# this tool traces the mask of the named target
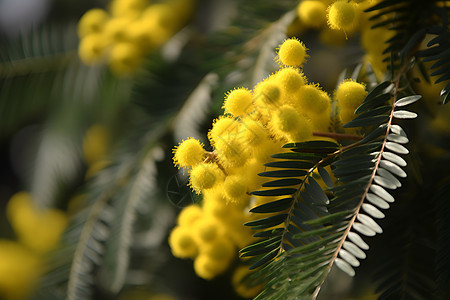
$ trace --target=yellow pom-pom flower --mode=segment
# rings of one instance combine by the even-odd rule
[[[98,124],[93,124],[87,131],[84,137],[83,142],[83,152],[85,160],[90,166],[97,162],[104,160],[107,155],[109,143],[110,143],[110,135],[107,128],[105,126]]]
[[[202,209],[199,205],[193,204],[183,208],[183,209],[180,213],[177,218],[177,222],[179,225],[189,227],[193,225],[198,220],[203,216],[203,211]]]
[[[298,101],[299,109],[314,113],[315,114],[319,114],[326,111],[331,106],[331,101],[327,93],[323,91],[318,87],[314,85],[306,85],[301,87],[298,93]]]
[[[279,100],[281,93],[281,92],[277,85],[276,81],[275,81],[271,79],[263,81],[258,84],[257,84],[254,90],[254,95],[257,106],[267,108],[267,106],[270,106],[275,104]]]
[[[113,16],[118,17],[131,17],[129,18],[135,17],[149,4],[149,0],[112,0],[110,9]]]
[[[248,117],[243,120],[242,127],[242,135],[244,140],[246,144],[247,145],[251,147],[255,147],[261,144],[264,140],[268,139],[268,136],[264,127],[258,122]]]
[[[329,6],[328,11],[327,17],[330,28],[338,30],[349,30],[354,27],[358,17],[356,4],[354,2],[346,0],[337,0],[333,4]]]
[[[298,69],[290,67],[286,67],[281,69],[276,73],[276,77],[275,77],[277,82],[282,88],[282,90],[289,94],[289,93],[293,93],[306,84],[306,81],[303,75]]]
[[[2,299],[9,300],[14,300],[27,299],[37,286],[41,274],[43,270],[40,256],[34,253],[21,244],[13,241],[1,239],[0,242],[0,295]]]
[[[263,288],[263,285],[250,286],[248,280],[247,282],[244,278],[249,275],[250,275],[251,271],[248,266],[239,266],[234,272],[232,278],[232,284],[234,289],[238,295],[244,298],[253,298],[257,296],[259,292],[261,292]]]
[[[226,135],[228,136],[219,137],[215,144],[215,147],[219,157],[226,167],[238,167],[242,165],[246,162],[247,154],[243,145],[243,141],[234,135]]]
[[[20,241],[29,248],[39,253],[45,253],[55,248],[60,240],[60,237],[67,225],[67,218],[64,213],[56,209],[38,210],[34,205],[33,200],[30,194],[26,192],[19,192],[12,197],[8,203],[7,210],[7,215],[10,222]]]
[[[290,142],[300,142],[306,140],[312,136],[312,131],[311,127],[310,122],[305,116],[301,114],[291,106],[286,105],[281,107],[274,116],[271,123],[271,127],[274,134],[279,137],[286,138]]]
[[[205,156],[205,151],[203,148],[203,144],[197,140],[193,138],[188,139],[183,141],[174,149],[174,162],[176,166],[181,167],[191,167],[196,165],[200,163],[204,160]]]
[[[82,62],[88,65],[94,65],[100,62],[104,56],[107,45],[107,42],[102,34],[98,33],[92,33],[82,38],[79,44],[78,51],[79,56]]]
[[[222,238],[214,240],[213,242],[209,243],[202,248],[201,251],[202,255],[204,253],[213,259],[223,261],[229,263],[232,261],[236,254],[234,244],[227,236],[223,236]]]
[[[212,216],[205,214],[202,218],[197,221],[192,229],[194,237],[200,246],[206,243],[210,243],[222,236],[224,232],[224,229],[221,223],[217,219]]]
[[[335,98],[338,102],[338,103],[341,108],[346,108],[354,110],[362,103],[368,92],[365,89],[365,85],[352,80],[345,80],[340,84],[335,92]]]
[[[291,38],[286,40],[279,46],[278,56],[279,60],[283,65],[290,66],[301,66],[304,62],[307,55],[306,52],[307,49],[303,43],[295,38]]]
[[[91,9],[84,14],[81,18],[78,24],[78,34],[81,38],[86,36],[92,33],[98,33],[102,31],[105,24],[109,18],[108,13],[102,9]]]
[[[231,175],[227,176],[224,182],[223,187],[225,194],[227,197],[229,202],[242,203],[248,201],[250,197],[247,193],[248,191],[248,178],[245,176],[235,174],[237,175]]]
[[[353,120],[355,117],[354,109],[344,107],[339,110],[339,116],[342,124],[345,124]]]
[[[129,41],[130,39],[128,32],[128,28],[131,23],[131,19],[123,18],[113,18],[106,23],[104,27],[104,34],[109,43],[117,43]]]
[[[227,218],[229,215],[229,207],[226,203],[226,199],[224,195],[222,186],[207,190],[203,193],[203,208],[206,213],[210,215],[220,219]]]
[[[111,70],[117,74],[124,75],[129,74],[136,70],[141,63],[142,59],[142,54],[137,46],[131,43],[126,42],[120,43],[114,45],[111,50],[109,59],[109,63]]]
[[[221,116],[213,121],[212,129],[208,132],[208,138],[213,146],[216,142],[223,136],[237,131],[237,124],[233,118]]]
[[[239,88],[231,91],[227,95],[223,107],[225,109],[225,113],[229,113],[234,116],[241,116],[246,114],[250,112],[252,108],[252,92],[247,89],[243,88]]]
[[[297,8],[297,14],[299,18],[302,22],[308,26],[317,28],[322,26],[325,22],[326,18],[326,5],[321,1],[314,1],[309,0],[305,1],[301,1]]]
[[[209,280],[220,274],[226,270],[228,266],[227,262],[219,260],[216,260],[205,254],[201,254],[195,258],[194,263],[194,269],[197,275],[202,278]]]
[[[193,167],[190,173],[190,184],[193,189],[199,194],[204,190],[212,188],[222,177],[222,173],[216,164],[212,163],[200,163]]]
[[[189,227],[181,226],[176,226],[171,232],[169,238],[169,244],[172,252],[175,257],[184,258],[193,258],[197,255],[198,251],[198,247],[193,236],[192,231]]]

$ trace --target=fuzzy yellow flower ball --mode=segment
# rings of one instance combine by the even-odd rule
[[[286,93],[293,93],[306,84],[306,81],[303,75],[298,69],[290,67],[286,67],[281,69],[276,73],[276,81],[282,88]]]
[[[230,175],[226,177],[223,187],[225,194],[227,197],[229,202],[236,203],[240,203],[244,202],[251,197],[247,194],[248,190],[248,180],[246,176],[238,175]]]
[[[223,107],[225,109],[225,113],[229,113],[234,116],[241,116],[250,112],[252,107],[252,92],[244,88],[240,88],[231,91],[227,95]]]
[[[327,93],[321,90],[315,85],[306,85],[301,87],[298,93],[298,104],[301,109],[317,114],[324,112],[330,107],[331,101]]]
[[[215,218],[209,215],[204,214],[203,218],[199,219],[191,229],[193,233],[194,237],[198,244],[202,246],[207,243],[210,243],[214,241],[219,238],[222,238],[224,230],[223,225]]]
[[[253,298],[257,296],[259,292],[261,292],[263,288],[263,285],[250,286],[248,281],[244,279],[245,277],[250,275],[251,271],[249,270],[249,266],[239,266],[234,272],[232,278],[232,284],[235,290],[238,295],[244,298]]]
[[[246,160],[246,153],[243,144],[242,140],[236,136],[232,135],[227,136],[219,137],[215,144],[216,150],[221,161],[228,167],[238,167],[244,164]]]
[[[186,226],[188,227],[193,225],[198,220],[203,216],[203,212],[202,209],[199,205],[193,204],[183,208],[183,209],[180,213],[177,218],[177,223],[182,226]]]
[[[188,138],[190,139],[185,140],[178,145],[174,150],[174,162],[176,166],[181,167],[191,167],[196,165],[200,163],[204,160],[205,155],[205,151],[203,148],[203,144],[197,140],[193,138]]]
[[[345,80],[340,84],[335,92],[335,98],[338,102],[339,106],[342,108],[346,108],[354,110],[362,103],[368,93],[365,89],[365,85],[352,80]]]
[[[341,108],[339,112],[339,116],[342,124],[345,124],[353,120],[355,117],[354,109],[346,108]]]
[[[175,257],[184,258],[193,258],[197,255],[198,251],[198,247],[195,241],[192,233],[190,227],[180,226],[176,226],[171,232],[169,238],[169,244],[172,252]]]
[[[299,18],[304,24],[308,26],[317,28],[325,24],[326,16],[326,5],[321,1],[312,1],[308,0],[306,1],[301,1],[297,8],[297,14]]]
[[[290,66],[301,66],[304,62],[307,55],[306,52],[306,48],[304,44],[300,41],[294,38],[290,38],[285,40],[279,47],[278,56],[279,60],[283,65]]]
[[[280,97],[280,90],[275,81],[271,80],[268,80],[261,82],[256,86],[254,90],[255,100],[256,101],[258,106],[266,106],[275,104],[279,99]]]
[[[213,146],[217,142],[223,136],[227,134],[235,132],[237,128],[237,124],[233,118],[221,116],[213,121],[212,129],[208,132],[208,138]]]
[[[131,43],[125,42],[123,43],[119,43],[114,45],[110,52],[109,63],[111,70],[117,74],[125,75],[131,73],[136,70],[141,63],[142,59],[142,55],[138,47]]]
[[[84,37],[92,33],[98,33],[102,31],[104,24],[108,21],[109,17],[108,13],[102,9],[91,9],[84,14],[81,18],[78,24],[78,33],[79,37]]]
[[[205,254],[201,254],[195,258],[194,263],[194,269],[197,275],[202,278],[209,280],[213,278],[221,273],[225,271],[228,266],[227,262],[219,260],[216,260]]]
[[[222,177],[222,173],[216,164],[210,163],[200,163],[193,167],[190,173],[190,184],[193,189],[199,194],[204,190],[212,188],[216,183]]]
[[[255,147],[259,145],[265,140],[268,138],[265,128],[258,122],[250,118],[245,118],[243,121],[242,126],[243,130],[242,132],[243,140],[244,138],[246,144],[251,147]]]
[[[98,33],[92,33],[82,38],[79,44],[78,49],[78,53],[81,61],[87,65],[93,65],[100,62],[104,56],[105,50],[107,46],[107,42],[102,34]]]
[[[355,24],[357,20],[357,8],[355,3],[351,1],[345,0],[338,0],[331,5],[328,9],[327,17],[330,28],[338,30],[348,30],[352,28]]]
[[[212,242],[207,244],[201,251],[203,253],[216,260],[221,260],[227,262],[231,262],[236,255],[234,243],[226,236],[223,236],[223,238],[217,239]]]

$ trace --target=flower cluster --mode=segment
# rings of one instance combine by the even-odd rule
[[[337,0],[333,1],[327,0],[306,0],[300,2],[297,7],[298,27],[297,32],[310,28],[320,30],[320,37],[323,43],[336,46],[344,44],[348,37],[359,32],[361,36],[360,41],[362,47],[366,53],[364,60],[371,64],[377,76],[381,77],[386,70],[386,64],[382,62],[383,58],[383,52],[387,45],[382,43],[392,37],[394,33],[383,26],[371,28],[375,22],[369,20],[375,13],[363,13],[363,11],[379,2],[378,0],[365,0],[361,1],[345,0]]]
[[[4,239],[0,239],[0,298],[11,300],[25,299],[34,289],[43,271],[45,255],[56,247],[59,241],[61,235],[67,225],[67,218],[64,213],[56,209],[38,210],[34,205],[31,195],[25,192],[19,192],[10,199],[7,206],[7,216],[17,238],[17,241]]]
[[[174,162],[176,166],[189,171],[189,184],[195,192],[203,195],[202,205],[193,204],[183,209],[179,216],[177,225],[170,234],[169,241],[173,254],[178,257],[194,259],[194,269],[201,278],[210,279],[226,270],[236,256],[236,248],[252,243],[252,231],[241,224],[253,220],[253,216],[247,212],[250,208],[279,198],[273,197],[262,197],[251,195],[252,190],[262,190],[262,177],[257,175],[265,170],[264,164],[272,161],[271,155],[285,151],[281,146],[286,143],[322,139],[330,139],[327,134],[333,130],[330,125],[333,104],[330,96],[316,84],[309,83],[302,71],[301,67],[307,57],[306,46],[294,37],[286,40],[279,46],[277,58],[280,64],[279,70],[254,86],[252,90],[241,87],[227,92],[223,105],[224,114],[215,119],[207,136],[214,151],[206,151],[203,144],[192,137],[181,142],[174,150]],[[336,107],[343,122],[347,122],[366,95],[365,86],[354,81],[346,80],[338,88],[333,97],[337,103]],[[244,296],[244,286],[238,286],[237,291]]]
[[[170,0],[161,3],[149,4],[147,0],[111,0],[109,11],[101,9],[91,9],[84,14],[78,23],[78,34],[80,38],[79,55],[83,62],[90,65],[107,61],[112,71],[118,74],[128,74],[134,71],[141,64],[142,58],[152,50],[161,46],[183,26],[191,15],[194,0]]]

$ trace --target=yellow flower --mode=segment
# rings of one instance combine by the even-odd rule
[[[104,25],[110,17],[107,12],[101,9],[91,9],[84,14],[81,18],[78,24],[78,33],[79,37],[84,37],[92,33],[100,33],[103,29]]]
[[[211,144],[213,145],[223,136],[230,133],[237,132],[236,130],[237,128],[237,124],[234,119],[229,117],[223,116],[221,116],[213,121],[212,129],[208,132],[208,140],[209,138]]]
[[[193,233],[194,238],[202,248],[204,244],[213,242],[215,240],[223,237],[224,231],[223,225],[217,219],[210,215],[204,214],[202,218],[198,220],[191,229]]]
[[[67,225],[68,220],[64,213],[55,209],[51,209],[39,211],[33,206],[31,195],[25,192],[21,192],[14,195],[10,200],[7,207],[7,215],[15,232],[22,243],[31,249],[40,253],[45,253],[53,249],[57,246],[61,235]]]
[[[88,65],[93,65],[100,62],[105,54],[105,50],[107,46],[107,42],[102,34],[98,33],[92,33],[82,38],[79,45],[78,49],[78,53],[80,58],[82,62]]]
[[[326,5],[321,1],[312,1],[309,0],[305,1],[301,1],[297,8],[297,14],[299,18],[302,22],[308,26],[317,28],[321,26],[325,23],[326,15]]]
[[[206,152],[203,148],[203,144],[197,140],[193,138],[188,139],[183,141],[174,149],[174,162],[176,166],[181,167],[191,167],[196,165],[200,163],[204,160]]]
[[[249,181],[247,176],[243,174],[236,174],[227,176],[224,182],[223,189],[227,198],[229,202],[236,203],[242,203],[246,204],[250,198],[250,195],[246,193],[248,193],[248,181]]]
[[[26,299],[32,293],[36,286],[42,271],[41,260],[39,255],[30,251],[20,244],[16,242],[7,240],[0,240],[0,298],[7,300],[17,300]]]
[[[111,50],[109,59],[109,63],[111,70],[117,74],[124,75],[130,74],[134,72],[138,68],[141,63],[143,58],[142,54],[137,46],[131,43],[125,42],[123,43],[119,43],[114,45]]]
[[[283,65],[290,66],[301,66],[304,62],[307,56],[306,51],[307,49],[303,43],[295,38],[291,38],[286,40],[279,46],[278,56],[279,60]]]
[[[289,93],[293,93],[306,84],[306,81],[303,75],[298,69],[290,67],[286,67],[281,69],[276,73],[275,77],[276,81],[282,88],[282,90],[289,94]]]
[[[190,173],[190,184],[194,191],[200,194],[204,190],[212,188],[222,177],[222,173],[216,164],[212,163],[200,163],[193,167]]]
[[[249,117],[247,117],[243,119],[242,126],[242,136],[246,145],[252,147],[256,147],[262,143],[265,140],[269,138],[267,134],[266,129],[258,122],[254,120]]]
[[[301,110],[305,110],[312,113],[319,114],[328,110],[331,104],[331,101],[327,93],[323,91],[318,87],[314,85],[309,84],[301,87],[297,95],[298,99],[298,108]]]
[[[335,92],[334,97],[338,101],[338,105],[342,108],[346,108],[354,110],[362,103],[368,93],[365,89],[365,85],[357,82],[353,80],[349,79],[344,81],[340,84]]]
[[[111,11],[113,16],[118,17],[135,17],[140,14],[141,11],[149,4],[149,0],[114,0],[111,2],[110,11]]]
[[[215,144],[216,151],[220,159],[225,165],[226,168],[242,166],[246,161],[248,153],[243,145],[243,141],[234,135],[226,135],[228,136],[219,137]]]
[[[346,0],[339,0],[330,5],[327,11],[328,12],[327,17],[330,28],[338,30],[342,29],[343,30],[349,30],[353,28],[356,24],[358,16],[356,4],[354,2]]]
[[[305,140],[312,135],[312,131],[309,124],[308,120],[300,113],[295,109],[288,105],[283,105],[274,115],[272,121],[270,125],[274,134],[279,137],[283,137],[295,142],[300,142]]]
[[[254,286],[250,285],[251,280],[247,281],[244,278],[250,275],[251,273],[248,266],[239,266],[234,272],[232,278],[232,284],[235,290],[238,295],[244,298],[253,298],[257,296],[259,292],[261,292],[264,286],[261,284]]]
[[[83,152],[85,160],[89,166],[93,166],[94,164],[104,160],[107,155],[108,151],[108,147],[110,143],[110,135],[108,130],[105,126],[98,124],[93,124],[87,131],[84,137],[83,142]]]
[[[192,204],[183,208],[183,209],[178,216],[177,221],[178,225],[189,227],[193,225],[198,220],[202,217],[203,213],[202,208],[196,204]]]
[[[130,37],[128,33],[128,28],[129,26],[132,22],[132,20],[127,18],[113,18],[108,21],[105,25],[104,30],[104,34],[106,38],[109,43],[117,43],[126,42],[130,40]]]
[[[225,113],[229,113],[234,116],[241,116],[250,112],[252,108],[252,92],[247,89],[243,88],[239,88],[231,91],[226,95],[225,101],[223,107],[225,109]]]
[[[202,278],[209,280],[213,278],[226,270],[228,266],[227,262],[219,260],[216,260],[205,254],[201,254],[195,258],[194,263],[194,269],[197,275]]]
[[[169,243],[172,253],[175,257],[184,258],[193,258],[197,255],[198,251],[198,247],[195,241],[191,229],[188,227],[178,225],[171,232],[169,236]]]

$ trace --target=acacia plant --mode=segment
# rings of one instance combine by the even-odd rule
[[[450,107],[450,64],[449,1],[363,0],[262,0],[258,1],[114,0],[99,7],[69,4],[60,14],[57,5],[44,24],[13,38],[2,37],[0,48],[0,141],[9,149],[3,160],[17,175],[4,171],[9,185],[1,218],[7,226],[0,231],[0,299],[160,299],[162,293],[170,299],[445,299],[450,295]]]

